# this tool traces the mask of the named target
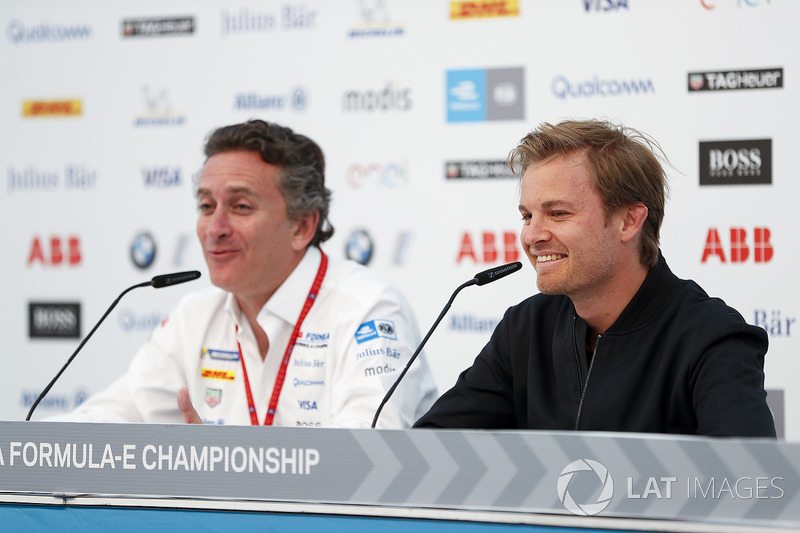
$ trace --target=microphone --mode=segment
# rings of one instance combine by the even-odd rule
[[[160,275],[153,277],[149,284],[156,288],[161,288],[178,284],[193,280],[199,278],[201,275],[199,271],[187,271],[183,272]],[[145,282],[146,287],[147,282]]]
[[[175,273],[155,276],[151,280],[134,285],[124,290],[111,305],[92,329],[81,342],[75,351],[56,375],[45,388],[37,398],[30,409],[25,420],[29,421],[35,409],[66,369],[71,363],[88,340],[93,335],[100,325],[118,303],[125,294],[134,289],[141,287],[151,286],[155,288],[161,288],[178,284],[197,279],[201,275],[199,271],[187,271]]]
[[[469,286],[476,285],[481,286],[497,280],[517,271],[522,268],[521,262],[513,262],[485,270],[475,275],[473,279],[469,280],[461,285],[454,291],[449,300],[428,332],[409,360],[407,364],[395,382],[386,394],[375,413],[371,427],[375,428],[379,416],[384,406],[388,401],[432,334],[451,306],[457,294],[463,289]]]

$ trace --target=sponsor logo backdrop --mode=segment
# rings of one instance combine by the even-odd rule
[[[798,259],[796,153],[800,133],[789,121],[800,95],[797,85],[800,3],[784,1],[690,0],[686,2],[546,0],[492,2],[315,0],[108,3],[95,0],[72,2],[10,0],[0,9],[0,64],[5,75],[0,90],[0,211],[7,230],[3,257],[2,364],[13,378],[3,388],[0,419],[22,420],[31,403],[121,291],[157,274],[205,268],[194,232],[193,180],[202,163],[202,140],[215,127],[256,117],[288,125],[320,142],[327,156],[336,236],[323,247],[331,256],[358,259],[388,277],[406,293],[425,333],[456,286],[487,267],[520,258],[517,183],[497,164],[535,124],[567,118],[607,118],[645,131],[659,141],[670,159],[671,194],[661,240],[665,256],[678,276],[693,278],[771,336],[765,371],[778,426],[788,439],[800,439],[800,387],[789,384],[800,369],[798,342],[800,287],[795,281]],[[138,347],[183,294],[209,284],[206,278],[165,290],[137,289],[115,309],[37,411],[39,418],[71,408],[123,372]],[[447,389],[483,346],[505,309],[536,291],[534,272],[527,263],[520,273],[491,285],[463,291],[425,349],[441,390]]]

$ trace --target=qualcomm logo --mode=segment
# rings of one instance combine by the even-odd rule
[[[551,85],[554,96],[561,99],[585,97],[589,98],[597,96],[606,97],[623,97],[635,95],[646,95],[655,93],[655,88],[652,79],[602,79],[595,75],[591,79],[577,80],[569,80],[564,76],[559,75],[554,78]]]
[[[613,496],[613,480],[607,469],[601,463],[588,459],[580,459],[569,464],[562,470],[557,483],[557,490],[559,499],[566,509],[576,515],[593,516],[603,511],[609,504]],[[571,481],[573,489],[582,494],[595,494],[597,482],[594,477],[579,476],[575,477],[576,474],[585,471],[593,471],[600,483],[602,489],[595,502],[580,504],[575,501],[569,491]]]

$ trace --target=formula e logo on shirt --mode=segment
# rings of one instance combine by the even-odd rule
[[[205,402],[212,408],[217,406],[221,401],[222,390],[218,389],[207,388],[205,396]]]
[[[298,399],[299,406],[301,410],[318,410],[317,405],[315,401],[299,400]]]
[[[394,323],[392,321],[383,319],[377,319],[361,324],[355,335],[355,338],[358,344],[381,337],[393,340],[397,340]]]
[[[201,349],[201,358],[208,357],[215,360],[234,361],[232,362],[239,361],[239,355],[238,351],[228,351],[206,348],[205,347]]]
[[[201,373],[202,378],[207,379],[213,379],[227,381],[234,381],[235,375],[234,371],[212,369],[202,368]]]
[[[301,332],[298,336],[296,343],[299,346],[314,348],[324,348],[328,346],[330,335],[329,333],[312,333],[308,332],[304,333]]]

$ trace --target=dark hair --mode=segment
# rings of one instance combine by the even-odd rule
[[[333,235],[334,229],[328,219],[331,191],[325,187],[325,166],[324,155],[320,147],[308,137],[296,133],[290,128],[260,120],[254,120],[218,128],[207,137],[204,152],[207,158],[219,153],[235,151],[250,151],[258,153],[265,162],[279,167],[278,186],[286,202],[288,217],[292,220],[316,211],[320,214],[315,234],[309,244],[318,246]]]
[[[618,208],[637,202],[643,203],[648,209],[647,218],[643,226],[640,250],[640,261],[647,266],[654,266],[658,261],[659,232],[663,220],[668,186],[666,176],[657,154],[666,159],[659,145],[648,136],[634,129],[615,125],[605,121],[590,120],[586,121],[565,121],[555,125],[544,123],[523,138],[509,154],[508,163],[514,173],[522,176],[530,164],[545,162],[584,149],[595,186],[604,204],[606,219]]]

